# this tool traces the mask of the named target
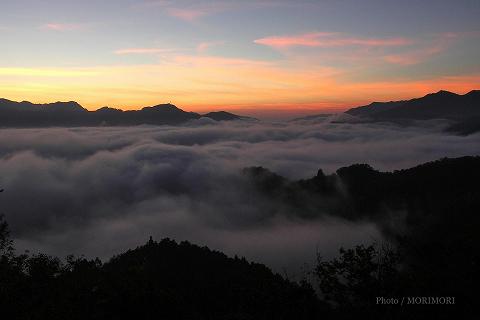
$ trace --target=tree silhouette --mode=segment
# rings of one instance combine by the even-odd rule
[[[302,212],[304,218],[318,217],[318,213],[329,209],[331,214],[354,221],[371,221],[380,227],[389,244],[360,245],[349,249],[341,248],[338,257],[326,262],[321,255],[313,272],[319,295],[308,282],[295,283],[276,274],[263,265],[249,262],[244,258],[230,258],[222,253],[185,242],[178,243],[167,238],[157,243],[150,237],[146,245],[127,251],[103,263],[98,259],[70,256],[64,261],[44,254],[16,255],[5,218],[0,215],[0,310],[3,319],[103,319],[108,318],[135,319],[313,319],[319,317],[340,319],[366,317],[377,319],[428,318],[465,318],[476,309],[480,240],[478,230],[480,223],[480,157],[465,157],[456,159],[443,159],[409,169],[390,172],[379,172],[366,165],[355,165],[339,169],[335,174],[326,175],[320,170],[314,178],[292,182],[263,168],[251,168],[244,171],[257,189],[294,213]],[[425,306],[399,308],[394,305],[377,305],[377,297],[394,298],[407,296],[436,297],[455,296],[457,304],[453,306]],[[401,229],[392,220],[392,215],[401,213]]]
[[[91,260],[69,256],[64,263],[57,258],[42,254],[2,257],[0,268],[0,308],[6,319],[134,319],[149,319],[153,318],[172,319],[310,319],[317,317],[322,310],[327,311],[327,306],[321,304],[309,283],[294,283],[272,272],[264,265],[249,262],[244,258],[230,258],[222,253],[185,242],[180,243],[167,239],[157,242],[150,239],[147,244],[114,257],[104,264],[98,259]],[[7,224],[2,219],[1,230],[6,243],[10,243]]]
[[[315,267],[314,273],[318,280],[318,285],[323,295],[324,299],[341,308],[352,308],[368,306],[375,304],[375,298],[379,296],[392,295],[396,290],[400,276],[399,270],[400,264],[400,257],[398,252],[391,246],[385,243],[381,245],[372,245],[368,246],[360,245],[350,249],[339,248],[340,257],[326,262],[319,254],[316,269]]]

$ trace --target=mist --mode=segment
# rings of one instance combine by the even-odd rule
[[[317,251],[327,257],[333,255],[339,247],[371,242],[382,238],[380,227],[369,221],[353,223],[331,216],[327,211],[312,220],[293,216],[283,207],[261,196],[242,173],[243,167],[262,166],[291,179],[307,178],[315,175],[319,167],[329,174],[341,167],[356,163],[368,163],[380,171],[406,168],[443,157],[458,157],[470,154],[479,147],[480,135],[459,136],[443,133],[444,122],[431,121],[407,128],[388,124],[338,123],[336,116],[317,119],[286,122],[237,121],[233,122],[217,122],[207,119],[194,120],[183,126],[154,126],[75,128],[0,129],[0,186],[6,190],[0,197],[0,211],[7,217],[18,252],[25,249],[63,256],[71,254],[105,258],[146,242],[149,236],[159,239],[167,237],[180,241],[184,240],[264,263],[276,270],[298,273],[304,263],[313,263]]]

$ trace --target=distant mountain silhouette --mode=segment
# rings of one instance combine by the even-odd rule
[[[243,169],[243,173],[257,190],[267,198],[276,200],[274,204],[286,209],[293,215],[307,217],[317,217],[325,212],[355,221],[368,218],[375,219],[384,214],[387,207],[392,211],[401,211],[408,207],[409,215],[414,216],[434,212],[437,217],[443,213],[451,215],[451,208],[456,206],[456,211],[461,212],[460,208],[464,208],[466,216],[476,217],[476,211],[469,212],[468,209],[480,205],[480,188],[477,183],[480,179],[480,156],[449,159],[447,158],[423,164],[412,168],[387,172],[377,171],[367,164],[356,164],[346,167],[339,168],[334,174],[326,175],[320,169],[315,177],[296,181],[291,181],[262,167],[251,167]]]
[[[409,100],[384,102],[374,102],[368,105],[354,108],[346,111],[347,114],[364,118],[373,121],[387,121],[400,123],[415,120],[445,119],[454,121],[456,124],[449,129],[453,131],[466,134],[480,130],[480,90],[474,90],[464,95],[460,95],[442,90],[438,92],[429,94],[423,97]]]
[[[76,102],[60,102],[45,104],[35,104],[26,101],[18,102],[12,101],[5,99],[0,99],[0,127],[37,127],[60,126],[125,126],[146,124],[155,125],[161,125],[165,124],[174,125],[203,117],[207,117],[217,121],[243,120],[252,118],[244,117],[223,111],[208,113],[204,115],[192,112],[187,112],[179,108],[172,104],[161,104],[149,107],[145,107],[140,110],[133,110],[125,111],[107,107],[103,107],[95,111],[88,111]]]
[[[217,121],[222,121],[241,120],[256,120],[255,118],[249,117],[241,116],[231,113],[224,111],[219,111],[215,112],[211,112],[203,115],[203,117],[207,117]]]

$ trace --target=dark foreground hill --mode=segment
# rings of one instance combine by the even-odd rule
[[[217,121],[251,119],[223,111],[217,112],[213,112],[203,115],[197,113],[184,111],[171,104],[162,104],[151,107],[145,107],[140,110],[134,110],[124,111],[117,109],[106,107],[101,108],[95,111],[89,111],[75,102],[59,102],[47,104],[34,104],[26,101],[20,102],[16,102],[4,99],[0,99],[0,127],[34,127],[67,126],[126,126],[146,124],[153,125],[175,125],[203,117],[210,118]]]
[[[64,265],[56,258],[38,254],[29,258],[4,255],[0,263],[0,302],[2,319],[294,319],[311,319],[318,315],[321,307],[311,286],[293,283],[273,273],[264,265],[248,262],[243,258],[230,258],[223,254],[185,242],[177,243],[167,238],[157,243],[151,240],[145,245],[124,253],[103,264],[98,260],[75,259],[71,256]]]
[[[334,216],[354,222],[371,222],[379,227],[386,239],[393,242],[402,255],[402,272],[399,279],[389,285],[376,283],[394,296],[410,295],[427,296],[455,296],[459,305],[465,310],[475,308],[475,298],[480,279],[478,269],[480,262],[480,189],[480,156],[451,159],[446,158],[407,169],[390,172],[380,172],[365,164],[357,164],[339,169],[331,175],[325,175],[320,169],[316,176],[310,179],[295,181],[290,181],[266,169],[257,167],[246,169],[245,173],[260,192],[268,199],[275,199],[274,208],[270,208],[269,213],[281,208],[294,218],[314,219],[326,216]],[[363,288],[357,291],[356,297],[370,297],[370,302],[381,290]],[[327,274],[337,268],[346,268],[343,272],[347,272],[346,266],[339,263],[327,269]],[[357,263],[354,256],[350,253],[350,263]],[[374,288],[375,281],[370,278],[371,283],[370,288]],[[367,305],[368,298],[361,305]],[[334,281],[334,287],[339,284]],[[407,275],[407,279],[401,278]]]
[[[356,319],[365,317],[373,319],[437,319],[466,318],[476,310],[479,277],[480,249],[480,156],[433,161],[408,169],[382,173],[363,163],[338,169],[334,174],[326,175],[320,170],[312,179],[292,181],[261,167],[244,169],[245,178],[264,199],[254,198],[264,206],[266,216],[285,211],[290,219],[303,219],[306,223],[314,219],[335,217],[351,223],[373,223],[382,231],[386,244],[340,249],[339,257],[327,262],[320,255],[317,264],[311,271],[318,296],[307,282],[295,283],[271,272],[267,267],[183,242],[179,244],[167,239],[157,243],[153,241],[115,257],[107,262],[70,257],[63,263],[57,258],[44,255],[15,255],[5,223],[0,222],[0,310],[3,319],[158,319]],[[380,301],[398,301],[386,305]]]
[[[368,105],[354,108],[346,111],[347,114],[360,117],[372,121],[386,121],[400,123],[404,123],[419,120],[444,119],[453,121],[454,123],[449,130],[463,134],[469,134],[480,130],[480,90],[474,90],[464,95],[460,95],[443,90],[436,93],[432,93],[420,98],[402,101],[380,102],[374,102]]]

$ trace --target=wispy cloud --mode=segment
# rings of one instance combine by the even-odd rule
[[[202,42],[197,45],[197,52],[201,54],[205,53],[210,47],[221,45],[225,43],[224,41],[212,41],[208,42]]]
[[[190,9],[171,8],[167,10],[170,16],[186,21],[191,22],[195,21],[198,18],[206,15],[210,13],[208,10],[199,8],[195,9],[194,8]]]
[[[260,44],[276,48],[283,48],[295,46],[308,46],[312,47],[319,46],[320,42],[319,39],[322,37],[334,35],[334,33],[320,32],[310,33],[301,35],[293,36],[274,36],[262,38],[254,40],[254,43]]]
[[[291,36],[274,36],[262,38],[254,40],[254,43],[269,46],[276,49],[281,49],[299,46],[310,47],[332,47],[353,46],[376,47],[403,46],[411,44],[412,40],[404,38],[369,38],[349,37],[339,33],[325,32],[316,32],[314,33],[309,33]]]
[[[45,30],[63,32],[68,31],[72,31],[81,30],[85,28],[85,26],[81,24],[73,24],[55,23],[48,23],[41,26],[41,29]]]
[[[292,7],[298,5],[305,7],[305,4],[296,4],[290,1],[283,1],[278,0],[274,1],[267,0],[249,1],[222,1],[218,0],[202,1],[183,1],[179,0],[175,1],[167,0],[155,0],[151,1],[147,1],[134,7],[160,8],[166,12],[170,16],[191,23],[196,21],[204,17],[222,12],[235,10],[250,9],[254,8],[257,9],[269,9],[279,7]]]
[[[405,52],[386,55],[383,58],[386,62],[405,66],[418,64],[438,54],[447,50],[453,43],[457,39],[464,37],[472,36],[472,34],[464,34],[448,32],[436,35],[431,39],[422,41],[422,45],[420,47],[409,50]]]
[[[415,37],[366,37],[352,36],[344,33],[326,32],[314,32],[288,36],[273,36],[256,39],[254,43],[270,47],[281,52],[290,60],[310,59],[310,63],[316,63],[320,61],[324,64],[333,61],[341,61],[351,65],[361,66],[357,62],[362,61],[362,67],[382,64],[388,64],[402,66],[409,66],[419,64],[429,60],[451,49],[458,40],[480,37],[480,32],[448,32],[435,34],[419,35]],[[328,49],[330,50],[303,51],[293,49],[301,48]]]
[[[235,8],[239,6],[239,3],[214,1],[206,2],[194,2],[159,0],[155,1],[148,1],[142,4],[144,7],[151,8],[157,7],[162,9],[167,15],[188,22],[193,22],[202,17]]]
[[[405,53],[399,54],[393,54],[384,56],[384,60],[389,63],[401,65],[405,66],[417,64],[443,51],[443,48],[438,46],[432,46],[434,47],[429,47]]]
[[[156,48],[127,48],[123,49],[119,49],[113,52],[118,55],[141,54],[155,54],[166,53],[170,53],[174,51],[174,49]]]

